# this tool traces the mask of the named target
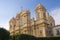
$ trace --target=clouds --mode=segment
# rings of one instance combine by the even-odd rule
[[[50,15],[53,15],[51,16],[55,19],[55,23],[56,25],[60,24],[60,7],[56,8],[54,8],[50,11]]]

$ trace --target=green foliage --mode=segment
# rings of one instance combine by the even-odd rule
[[[15,35],[11,36],[11,40],[60,40],[60,37],[35,37],[31,35],[22,34],[20,35]]]
[[[60,40],[60,39],[59,35],[58,37],[33,37],[35,36],[25,34],[15,35],[10,36],[9,30],[8,32],[6,29],[2,28],[0,28],[0,40],[9,40],[10,37],[10,40]]]
[[[20,35],[19,39],[22,40],[35,40],[37,38],[31,35],[27,35],[23,34],[21,35]]]
[[[1,28],[0,29],[0,40],[9,40],[9,33],[10,35],[9,31],[5,30],[7,29]]]
[[[35,40],[37,38],[31,35],[22,34],[20,35],[14,35],[10,37],[12,40]]]
[[[40,37],[38,38],[36,39],[38,40],[60,40],[60,37]]]

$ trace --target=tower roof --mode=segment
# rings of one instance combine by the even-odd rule
[[[46,10],[44,6],[40,3],[39,3],[36,8],[36,11],[38,9],[42,9]]]
[[[39,3],[37,6],[38,7],[42,7],[42,4]]]

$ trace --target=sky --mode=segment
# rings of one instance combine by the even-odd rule
[[[21,10],[24,10],[29,9],[31,13],[31,18],[36,16],[35,11],[36,6],[40,3],[47,9],[47,13],[48,11],[49,13],[55,20],[55,24],[58,25],[60,24],[60,0],[0,0],[0,27],[2,27],[8,30],[9,30],[9,20],[13,17],[15,17],[17,13],[21,12]]]

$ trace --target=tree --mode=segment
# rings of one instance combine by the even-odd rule
[[[10,33],[8,32],[10,31],[5,30],[7,29],[1,28],[0,29],[0,40],[9,40]]]
[[[19,34],[21,35],[12,35],[10,38],[13,40],[36,40],[36,37],[35,37],[31,35],[23,34]]]

